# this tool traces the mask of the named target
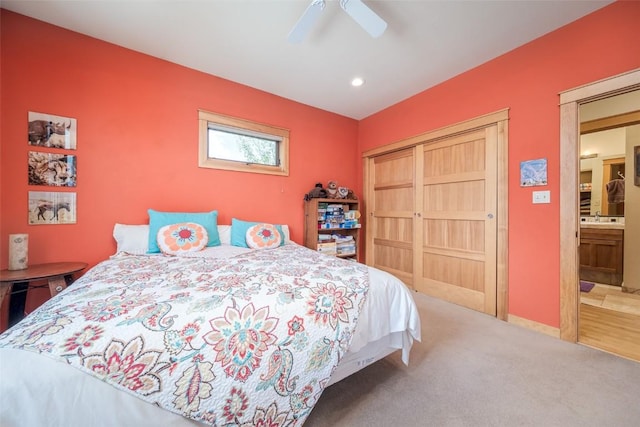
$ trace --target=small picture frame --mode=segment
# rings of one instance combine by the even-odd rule
[[[520,162],[520,183],[521,187],[542,186],[547,185],[547,161],[546,157],[541,159],[529,160]]]
[[[77,119],[49,114],[34,112],[28,112],[28,143],[35,146],[51,148],[57,148],[71,150],[75,150],[77,145],[76,141],[77,127]]]
[[[77,205],[75,192],[51,192],[29,191],[29,196],[28,203],[29,209],[28,216],[30,225],[68,224],[76,224],[76,219]]]

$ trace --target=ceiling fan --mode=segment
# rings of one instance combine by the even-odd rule
[[[339,0],[340,7],[367,32],[373,37],[376,38],[383,34],[388,24],[360,0]],[[292,43],[299,43],[304,39],[320,16],[325,7],[325,0],[312,0],[312,1],[289,34],[288,41]]]

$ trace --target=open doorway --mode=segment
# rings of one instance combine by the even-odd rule
[[[561,338],[573,342],[580,341],[579,330],[579,316],[580,292],[579,285],[580,257],[578,251],[581,233],[581,214],[586,212],[579,210],[580,200],[580,165],[579,161],[580,151],[580,106],[596,101],[640,89],[640,69],[635,71],[561,93],[561,196],[561,231],[560,235],[561,269],[561,314]],[[638,334],[635,340],[640,343],[640,315],[627,325],[615,326],[615,334],[626,336],[627,329]],[[610,348],[602,348],[608,351],[615,352]],[[640,352],[638,352],[637,360],[640,360]],[[595,320],[602,323],[603,319]]]
[[[633,261],[640,245],[640,236],[633,232],[634,227],[639,228],[639,221],[633,215],[630,219],[631,230],[625,230],[625,206],[628,199],[631,209],[640,208],[640,192],[634,192],[632,174],[626,180],[627,170],[633,173],[633,163],[626,160],[633,153],[633,147],[640,144],[640,89],[579,105],[580,137],[579,149],[580,175],[580,206],[579,271],[578,342],[596,348],[640,361],[640,276],[635,278]]]

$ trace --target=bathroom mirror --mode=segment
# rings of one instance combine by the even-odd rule
[[[612,216],[624,216],[625,184],[625,157],[620,157],[603,160],[603,172],[601,204],[601,215]]]
[[[627,171],[633,175],[633,166],[626,167],[625,159],[632,158],[627,151],[633,150],[627,140],[627,125],[634,125],[640,121],[640,111],[635,111],[630,113],[620,114],[599,119],[593,119],[581,123],[580,130],[580,216],[614,216],[623,217],[625,213],[625,186],[634,184],[634,177],[630,176],[626,180]],[[581,116],[589,117],[598,114],[595,107],[592,112],[588,108],[590,103],[580,107]]]

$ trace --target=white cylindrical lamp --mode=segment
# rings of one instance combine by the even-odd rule
[[[22,270],[28,268],[28,234],[10,234],[9,237],[9,251],[8,249],[9,257],[8,270]]]

